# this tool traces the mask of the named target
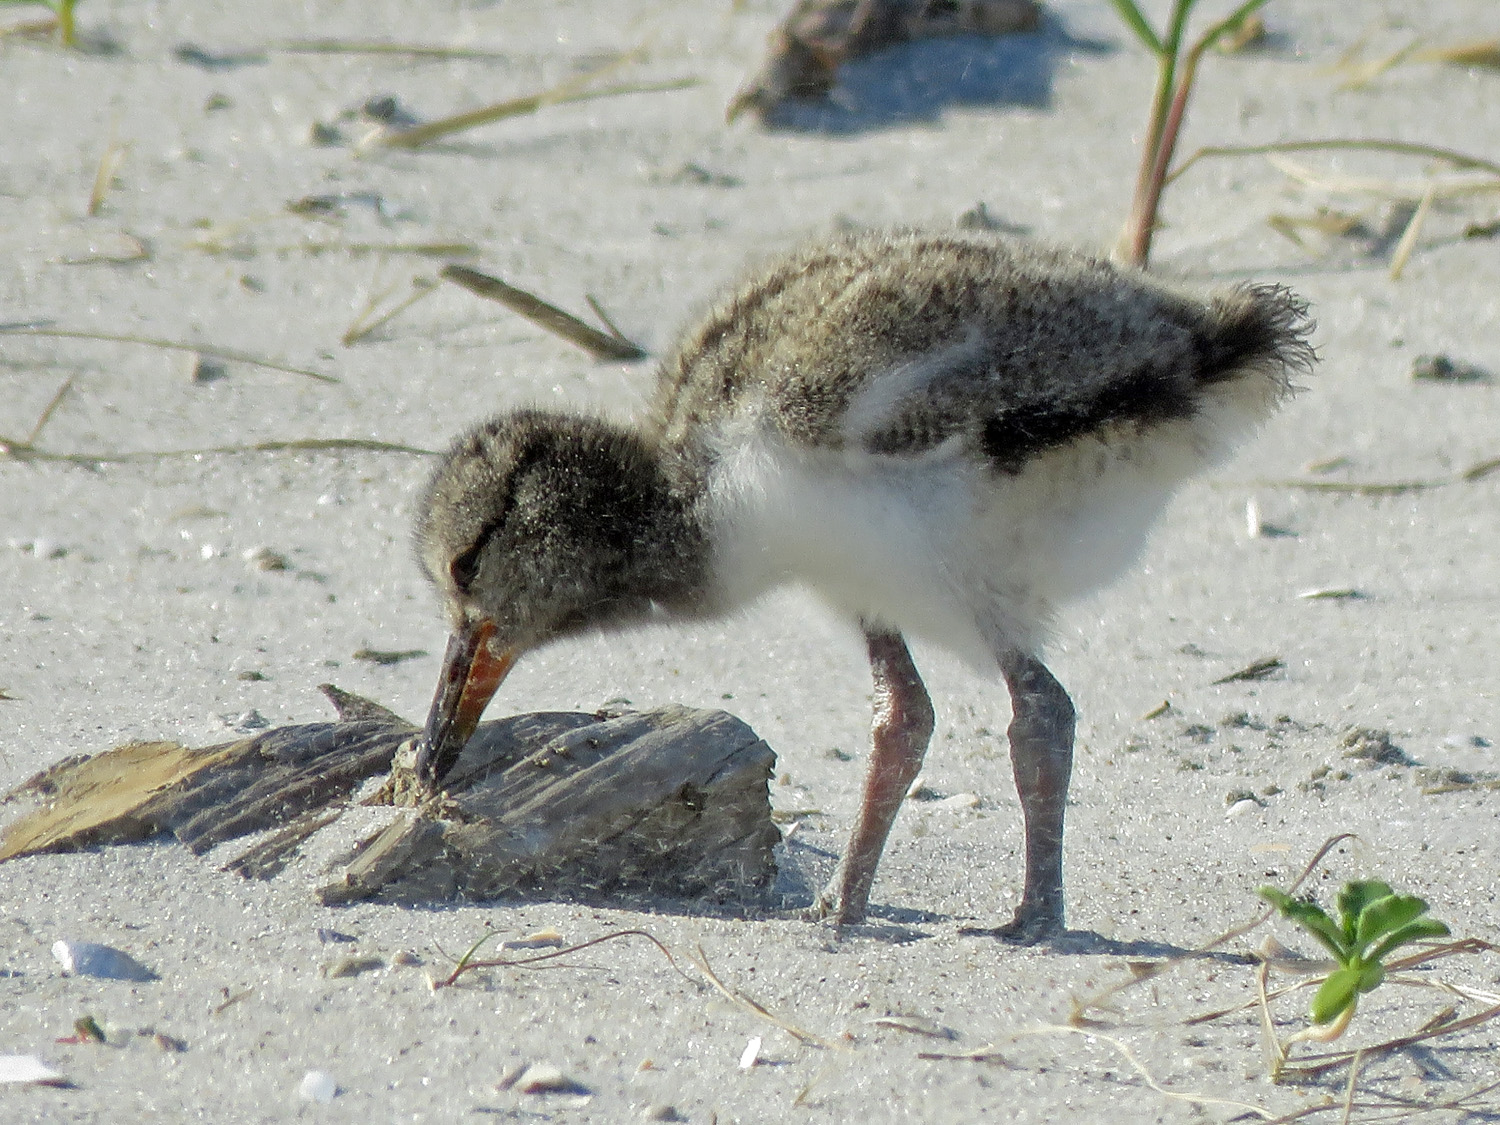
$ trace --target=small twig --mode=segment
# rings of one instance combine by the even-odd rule
[[[327,383],[339,383],[340,379],[319,372],[283,364],[233,349],[197,343],[187,343],[145,336],[22,326],[0,326],[0,335],[89,340],[119,343],[125,343],[200,354],[227,361],[244,363],[264,368],[302,376]]]
[[[606,334],[588,325],[569,313],[523,290],[513,287],[497,278],[463,266],[450,264],[440,271],[440,275],[478,295],[497,301],[536,324],[587,350],[597,360],[637,360],[649,354],[636,344],[620,336]]]

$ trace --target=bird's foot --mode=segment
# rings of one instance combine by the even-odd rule
[[[808,921],[829,923],[835,928],[863,923],[866,919],[866,902],[860,902],[856,907],[850,902],[850,898],[843,891],[840,879],[836,879],[821,892],[811,905],[802,912],[802,917]]]
[[[1060,909],[1029,909],[1023,906],[1009,923],[998,927],[985,929],[967,928],[962,931],[965,935],[990,936],[1015,945],[1035,945],[1054,937],[1064,932],[1064,919]]]

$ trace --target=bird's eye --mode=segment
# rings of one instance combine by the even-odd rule
[[[477,575],[480,553],[485,539],[481,538],[461,554],[454,558],[450,565],[450,575],[457,589],[466,593]]]

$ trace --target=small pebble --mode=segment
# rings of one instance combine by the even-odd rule
[[[678,1112],[675,1106],[663,1103],[655,1103],[646,1107],[642,1112],[642,1119],[647,1121],[668,1122],[678,1122],[688,1120]]]
[[[979,807],[982,799],[977,794],[969,792],[961,792],[937,801],[935,807],[950,809],[975,809]]]
[[[266,547],[261,547],[248,549],[242,553],[242,558],[254,568],[264,571],[286,571],[291,569],[291,564],[285,555]]]
[[[1225,818],[1232,819],[1241,818],[1260,810],[1261,806],[1257,801],[1250,799],[1245,799],[1236,802],[1227,809]]]
[[[298,1087],[298,1094],[302,1099],[322,1104],[331,1103],[340,1091],[335,1079],[325,1071],[313,1070],[306,1073],[301,1080]]]
[[[1420,355],[1414,360],[1411,373],[1414,380],[1456,383],[1488,381],[1491,373],[1478,366],[1454,360],[1447,355],[1437,354],[1435,355]]]

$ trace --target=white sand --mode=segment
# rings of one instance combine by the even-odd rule
[[[51,451],[166,450],[305,437],[365,437],[432,448],[489,411],[527,402],[638,410],[651,366],[606,364],[449,285],[353,348],[338,342],[366,300],[436,273],[437,260],[309,250],[315,243],[465,241],[481,249],[475,264],[577,310],[594,293],[627,332],[657,349],[742,262],[840,224],[946,224],[982,200],[993,216],[1079,247],[1111,243],[1126,209],[1151,69],[1102,0],[1051,4],[1079,47],[1051,32],[1047,105],[947,104],[930,117],[838,137],[723,126],[722,107],[758,59],[781,5],[711,3],[241,4],[88,1],[80,24],[117,40],[119,54],[71,54],[23,41],[0,45],[0,87],[10,91],[0,169],[0,320],[207,342],[330,373],[337,385],[230,362],[222,379],[195,386],[178,355],[143,346],[0,337],[0,436],[22,439],[62,380],[75,385],[40,440]],[[1018,894],[1020,830],[1003,737],[1009,706],[997,680],[919,650],[940,718],[926,779],[938,794],[978,793],[978,809],[915,803],[902,814],[874,891],[874,923],[841,940],[811,924],[536,905],[318,908],[292,881],[248,884],[168,842],[11,862],[0,875],[0,1053],[41,1054],[77,1087],[0,1090],[5,1121],[456,1121],[475,1113],[565,1121],[622,1121],[667,1105],[691,1121],[1198,1121],[1200,1110],[1152,1090],[1105,1040],[1028,1031],[1066,1019],[1071,999],[1124,977],[1120,955],[1008,947],[958,931],[1006,920]],[[1466,224],[1496,219],[1493,194],[1441,203],[1399,283],[1355,240],[1304,253],[1265,222],[1327,204],[1384,224],[1390,207],[1377,196],[1315,192],[1250,158],[1203,163],[1170,191],[1155,266],[1209,285],[1249,277],[1290,283],[1314,303],[1322,362],[1306,394],[1214,478],[1186,488],[1135,574],[1064,619],[1052,663],[1082,715],[1067,856],[1071,927],[1122,942],[1192,947],[1256,912],[1255,886],[1288,881],[1328,835],[1359,832],[1317,884],[1325,902],[1343,879],[1379,875],[1427,898],[1458,935],[1500,934],[1500,791],[1422,795],[1413,770],[1344,761],[1338,739],[1349,725],[1382,728],[1425,766],[1500,771],[1498,475],[1395,496],[1333,495],[1279,486],[1310,462],[1347,457],[1332,480],[1439,479],[1500,453],[1500,385],[1414,384],[1412,359],[1435,351],[1500,372],[1500,259],[1495,238],[1461,238]],[[221,742],[247,710],[280,724],[327,716],[313,685],[328,679],[419,719],[429,702],[444,630],[406,541],[411,505],[431,461],[408,455],[275,453],[102,465],[0,462],[0,738],[0,785],[62,758],[141,738]],[[785,860],[793,897],[827,875],[856,805],[868,712],[867,674],[853,633],[790,594],[739,621],[562,645],[526,660],[493,705],[508,710],[675,701],[734,709],[780,753],[777,807],[812,810]],[[1348,92],[1326,67],[1372,27],[1367,53],[1500,35],[1492,3],[1458,0],[1428,5],[1273,3],[1269,52],[1206,62],[1184,147],[1338,135],[1408,138],[1500,159],[1500,75],[1413,63]],[[1189,1028],[1187,1017],[1252,996],[1253,969],[1212,963],[1129,993],[1104,1018],[1164,1086],[1288,1112],[1342,1085],[1302,1092],[1268,1085],[1254,1013]],[[386,92],[426,118],[533,91],[642,41],[649,57],[610,80],[702,79],[696,88],[551,107],[420,152],[370,155],[308,144],[309,127]],[[515,937],[552,926],[571,942],[642,927],[686,957],[700,947],[723,981],[833,1045],[811,1046],[677,974],[645,941],[611,942],[544,971],[497,970],[435,995],[424,979],[491,926]],[[212,71],[173,56],[179,43],[224,53],[311,35],[464,43],[504,52],[495,62],[288,54]],[[1492,1024],[1427,1057],[1379,1063],[1370,1088],[1441,1099],[1497,1077]],[[103,941],[129,951],[162,977],[141,985],[61,976],[48,951],[56,939]],[[1351,1043],[1411,1030],[1444,1003],[1436,993],[1384,989],[1364,1002]],[[57,1045],[85,1013],[114,1029],[154,1027],[188,1049]],[[925,49],[891,66],[904,75],[934,60],[964,90],[996,49],[972,42]],[[1413,159],[1311,154],[1296,159],[1323,172],[1411,181],[1428,169]],[[377,192],[385,204],[323,221],[287,214],[286,202],[326,192]],[[590,1093],[526,1094],[496,1087],[520,1063],[554,1063]],[[426,963],[334,981],[318,971],[341,956],[406,950]],[[99,216],[83,214],[98,161],[112,142],[127,148]],[[1287,665],[1279,679],[1211,686],[1211,680],[1273,652]],[[918,1015],[956,1033],[951,1043],[868,1022],[892,1014]],[[1497,963],[1470,958],[1441,973],[1493,991]],[[365,646],[430,653],[387,669],[350,659]],[[1287,536],[1247,538],[1242,512],[1251,497]],[[327,1071],[341,1092],[325,1105],[298,1096],[308,1071]],[[996,1044],[1009,1064],[919,1059]],[[141,262],[77,264],[133,240],[150,249]],[[1271,790],[1262,809],[1226,818],[1227,795]],[[290,571],[261,571],[241,556],[263,546],[286,555]],[[1360,600],[1300,600],[1312,587],[1354,587]],[[685,164],[734,179],[730,187],[684,181]],[[737,1067],[749,1037],[764,1036],[758,1067]],[[354,945],[320,944],[320,926],[359,937]],[[1273,728],[1268,730],[1221,725],[1240,711]]]

